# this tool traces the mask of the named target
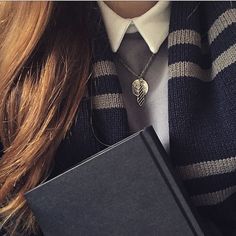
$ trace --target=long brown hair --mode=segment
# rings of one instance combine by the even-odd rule
[[[27,205],[23,194],[45,180],[48,176],[53,165],[55,151],[64,137],[65,137],[73,122],[88,79],[91,50],[88,40],[88,32],[85,19],[87,19],[86,2],[69,3],[61,2],[0,2],[0,139],[4,148],[4,153],[0,160],[0,219],[2,225],[9,235],[13,235],[17,232],[24,235],[35,233],[39,230],[36,221]]]

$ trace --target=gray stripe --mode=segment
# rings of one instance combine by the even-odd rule
[[[205,194],[198,195],[191,197],[192,200],[196,206],[202,206],[215,205],[220,203],[227,199],[229,197],[236,192],[236,186],[234,186],[218,191]]]
[[[199,178],[214,175],[223,174],[232,172],[236,170],[236,157],[230,157],[230,158],[218,160],[202,162],[190,165],[182,166],[177,166],[176,170],[180,177],[184,180],[196,178]]]
[[[213,77],[214,77],[223,70],[232,64],[236,62],[236,44],[234,44],[216,58],[213,63]]]
[[[122,94],[116,93],[112,94],[106,94],[98,95],[93,97],[93,103],[94,109],[101,109],[118,108],[123,108],[124,106],[123,101]]]
[[[217,18],[211,27],[208,32],[209,43],[211,44],[219,35],[221,33],[228,27],[232,24],[236,22],[236,9],[229,9]]]
[[[168,39],[168,46],[169,48],[175,45],[182,44],[190,44],[195,45],[199,47],[201,47],[201,37],[199,33],[193,30],[185,30],[181,29],[183,30],[177,30],[169,34]]]
[[[205,70],[203,69],[198,65],[194,63],[186,61],[183,61],[179,62],[169,65],[169,72],[170,78],[181,77],[185,77],[183,76],[197,78],[204,81],[209,81],[215,78],[217,75],[219,73],[232,64],[236,62],[236,44],[234,44],[221,54],[213,61],[212,68],[210,69]]]
[[[100,61],[94,64],[93,67],[94,78],[101,77],[99,76],[115,75],[117,74],[115,66],[113,62],[107,60],[105,61]]]
[[[183,77],[192,77],[197,78],[204,81],[208,81],[211,80],[212,76],[211,75],[211,70],[204,70],[198,65],[194,63],[186,61],[182,61],[184,62],[179,62],[169,65],[169,72],[170,78]]]

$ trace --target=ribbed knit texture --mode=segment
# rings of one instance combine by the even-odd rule
[[[201,216],[213,221],[221,230],[224,235],[236,235],[236,9],[235,2],[179,2],[172,2],[170,25],[168,40],[168,52],[169,74],[168,87],[170,147],[170,156],[177,173],[181,178],[192,203],[196,206]],[[93,76],[88,83],[89,96],[83,98],[78,113],[76,121],[69,134],[58,149],[55,168],[50,178],[73,166],[85,158],[107,147],[101,143],[112,144],[130,135],[126,111],[122,98],[122,91],[113,61],[114,56],[110,49],[106,33],[98,10],[95,6],[94,13],[95,28],[99,29],[93,40]],[[93,121],[91,125],[91,116]]]
[[[201,214],[212,219],[222,230],[225,235],[236,235],[236,154],[236,56],[236,9],[231,7],[230,2],[216,2],[186,3],[174,2],[172,8],[169,41],[169,66],[170,70],[169,91],[169,116],[171,157],[178,173],[182,178],[193,203],[197,206]],[[178,42],[175,38],[181,38]],[[192,38],[188,38],[190,33]]]

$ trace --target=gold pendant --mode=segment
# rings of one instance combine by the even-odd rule
[[[147,95],[148,89],[148,83],[142,78],[140,78],[133,81],[132,86],[132,90],[133,94],[137,97],[137,102],[139,106],[142,106],[144,104],[145,98],[146,93]]]

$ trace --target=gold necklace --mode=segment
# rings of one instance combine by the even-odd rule
[[[155,54],[153,52],[141,73],[139,75],[134,72],[124,61],[119,55],[118,58],[121,64],[131,73],[136,77],[138,77],[132,83],[132,93],[137,97],[136,99],[139,106],[141,106],[143,105],[145,100],[145,96],[147,95],[149,87],[147,82],[144,78],[144,75],[154,58]]]

